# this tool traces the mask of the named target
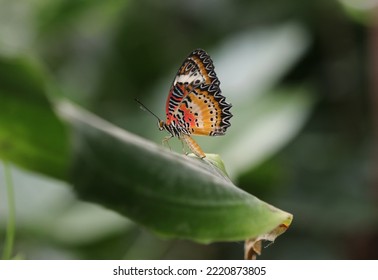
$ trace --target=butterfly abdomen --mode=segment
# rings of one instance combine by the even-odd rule
[[[202,149],[200,147],[194,139],[192,139],[189,135],[185,135],[185,134],[181,136],[181,139],[183,139],[187,145],[194,154],[202,159],[203,158],[206,156]]]

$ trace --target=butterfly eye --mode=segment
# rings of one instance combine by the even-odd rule
[[[164,121],[160,120],[158,122],[158,127],[161,132],[164,128]]]

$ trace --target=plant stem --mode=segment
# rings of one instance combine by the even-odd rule
[[[8,208],[8,217],[6,233],[4,249],[2,258],[3,260],[10,259],[11,259],[12,255],[13,246],[15,235],[15,208],[14,191],[14,187],[12,179],[10,167],[8,163],[4,161],[4,173],[6,185],[7,194]]]

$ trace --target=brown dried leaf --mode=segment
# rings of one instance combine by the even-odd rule
[[[291,217],[287,219],[284,223],[280,225],[276,228],[269,232],[253,238],[248,239],[245,241],[244,252],[245,250],[244,259],[249,260],[255,260],[257,257],[257,255],[261,255],[262,247],[262,241],[268,241],[272,242],[269,245],[274,242],[275,239],[286,231],[290,225],[292,221],[292,215]]]

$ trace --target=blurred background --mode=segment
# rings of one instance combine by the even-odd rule
[[[378,259],[378,132],[378,35],[377,0],[270,1],[254,0],[166,1],[34,0],[22,1],[0,0],[0,59],[28,59],[41,66],[49,82],[60,94],[105,119],[125,129],[157,143],[165,136],[157,130],[156,121],[134,102],[135,96],[162,118],[165,113],[165,101],[175,73],[187,55],[196,48],[204,48],[213,59],[223,93],[233,105],[231,127],[225,137],[196,138],[205,152],[221,154],[233,183],[259,198],[294,215],[292,226],[270,246],[264,249],[260,259]],[[243,241],[202,245],[187,241],[162,239],[124,217],[99,205],[78,200],[71,186],[67,182],[11,165],[16,207],[16,231],[14,258],[39,259],[243,259]],[[0,251],[3,250],[9,205],[3,167],[0,176]],[[0,95],[5,81],[0,78]],[[47,135],[50,131],[35,131]],[[23,77],[17,78],[23,84]]]

